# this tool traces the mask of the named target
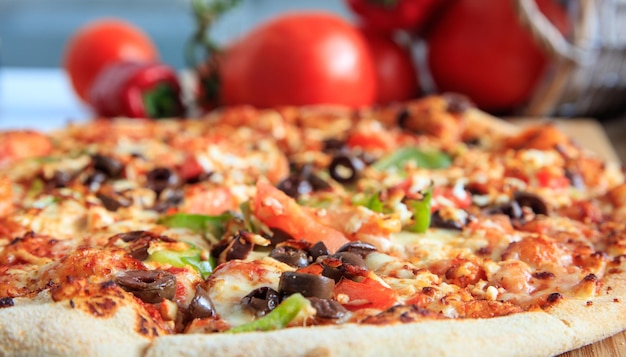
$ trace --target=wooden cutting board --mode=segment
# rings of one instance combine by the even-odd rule
[[[583,147],[593,151],[609,161],[619,162],[619,157],[612,146],[610,141],[602,126],[596,121],[589,119],[568,119],[566,120],[556,120],[557,125]],[[563,354],[558,357],[626,357],[626,330],[616,335],[590,345]],[[538,119],[513,119],[512,121],[523,126],[533,122],[536,123]]]

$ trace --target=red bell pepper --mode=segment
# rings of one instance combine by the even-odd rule
[[[133,118],[153,118],[180,117],[184,116],[184,108],[181,98],[181,87],[175,70],[163,63],[119,62],[106,67],[96,78],[90,91],[89,102],[97,115],[105,117],[114,117],[123,116]]]

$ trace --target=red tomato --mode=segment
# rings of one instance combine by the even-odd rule
[[[260,107],[268,107],[284,105],[334,104],[356,107],[371,105],[374,101],[376,86],[374,66],[365,41],[359,31],[341,18],[331,14],[316,12],[285,14],[256,28],[226,49],[220,61],[221,93],[223,103],[227,105],[248,104]]]
[[[434,201],[431,207],[431,211],[433,212],[439,209],[438,201],[440,197],[453,204],[453,207],[458,208],[466,208],[470,207],[472,203],[471,196],[467,191],[463,191],[463,193],[458,193],[461,197],[457,196],[454,191],[451,187],[438,186],[434,187],[432,196]]]
[[[397,293],[392,289],[386,287],[374,280],[366,277],[363,281],[357,282],[347,279],[343,279],[335,286],[334,293],[335,297],[340,294],[348,296],[349,302],[343,306],[352,311],[364,308],[371,308],[383,310],[387,309],[394,305],[397,301]]]
[[[550,168],[546,167],[541,169],[536,173],[536,177],[538,182],[541,187],[545,187],[555,189],[559,189],[566,188],[570,186],[570,180],[566,177],[555,174]]]
[[[330,227],[319,223],[312,214],[305,210],[292,198],[273,186],[267,183],[259,181],[256,186],[257,192],[253,202],[254,213],[259,220],[271,228],[277,228],[282,230],[298,240],[304,240],[314,244],[322,240],[330,251],[334,252],[348,241],[342,233]]]
[[[72,85],[76,93],[83,101],[87,101],[91,85],[100,71],[110,64],[121,61],[133,61],[150,62],[158,60],[158,52],[148,36],[132,24],[116,19],[103,19],[91,23],[79,29],[69,41],[64,54],[64,67],[69,76]]]
[[[428,37],[428,62],[433,79],[439,91],[449,91],[462,93],[468,96],[483,110],[499,113],[506,113],[526,103],[549,63],[549,58],[535,42],[530,33],[520,22],[511,1],[493,0],[458,0],[453,2],[431,30]],[[568,19],[564,8],[554,0],[537,0],[538,6],[549,19],[564,33],[568,27]]]
[[[449,0],[398,0],[394,1],[386,0],[345,0],[349,6],[361,19],[366,25],[383,32],[391,32],[395,30],[419,30],[426,26],[427,22],[434,18],[436,11]]]
[[[378,131],[366,131],[356,131],[349,136],[346,140],[346,145],[351,148],[357,147],[367,151],[390,151],[396,144],[395,137],[386,131],[376,132]]]
[[[373,59],[376,71],[377,87],[376,103],[383,104],[399,101],[404,101],[415,97],[419,94],[419,90],[417,73],[411,53],[409,48],[401,46],[389,35],[378,33],[371,30],[362,30],[365,37]]]

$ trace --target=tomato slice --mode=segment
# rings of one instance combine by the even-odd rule
[[[570,182],[568,178],[564,176],[560,176],[556,174],[549,168],[546,167],[541,169],[537,172],[536,177],[540,186],[543,187],[555,189],[561,189],[570,186]]]
[[[394,305],[397,301],[397,293],[392,289],[384,286],[377,281],[367,277],[360,282],[353,281],[348,279],[342,279],[335,287],[334,291],[335,299],[341,302],[343,298],[337,295],[345,295],[349,298],[348,303],[343,304],[346,309],[353,311],[365,308],[371,308],[385,310]]]
[[[351,148],[358,147],[366,151],[374,151],[378,150],[387,152],[395,146],[395,139],[390,135],[382,131],[378,132],[358,131],[351,134],[346,141],[347,146]]]
[[[433,188],[433,201],[436,203],[430,208],[433,212],[440,208],[438,204],[438,198],[442,197],[453,204],[453,207],[458,208],[466,208],[470,207],[472,203],[471,196],[467,191],[457,194],[453,187],[446,187],[438,186]]]
[[[259,181],[256,186],[257,192],[253,202],[254,211],[257,218],[269,227],[280,229],[289,234],[296,239],[314,243],[321,241],[326,245],[330,252],[334,252],[349,240],[339,231],[324,225],[317,220],[312,212],[306,210],[298,204],[295,200],[284,193],[267,182]]]
[[[192,186],[185,194],[185,200],[181,209],[183,212],[190,213],[210,215],[218,215],[232,209],[236,208],[236,203],[234,197],[228,189],[223,187],[207,188],[200,186]]]

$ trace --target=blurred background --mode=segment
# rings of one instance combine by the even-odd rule
[[[105,17],[113,17],[125,20],[141,28],[157,46],[161,60],[177,69],[185,68],[184,47],[194,28],[194,20],[192,16],[191,0],[0,0],[0,128],[38,127],[45,130],[58,127],[69,120],[84,120],[92,115],[89,110],[74,94],[64,74],[61,70],[63,54],[69,39],[78,29],[95,20]],[[290,10],[325,9],[349,18],[351,14],[342,0],[244,0],[241,4],[221,18],[210,34],[218,43],[225,43],[243,34],[255,25],[282,12]]]
[[[163,61],[177,68],[184,68],[183,50],[185,41],[191,35],[193,28],[190,0],[0,0],[0,36],[2,43],[2,65],[9,67],[57,67],[61,65],[61,59],[66,42],[77,29],[93,20],[103,17],[115,17],[125,19],[143,29],[156,44]],[[342,0],[245,0],[228,14],[216,26],[213,35],[217,41],[224,43],[244,33],[256,24],[284,11],[310,9],[327,9],[349,19],[352,15]]]
[[[46,129],[57,127],[70,120],[84,120],[92,115],[89,110],[74,94],[61,67],[63,55],[68,39],[82,26],[102,17],[114,17],[126,20],[144,30],[155,44],[163,62],[179,70],[185,68],[184,47],[194,28],[190,0],[0,0],[0,128],[36,127]],[[542,80],[524,105],[508,111],[493,110],[494,114],[545,117],[591,117],[599,120],[622,156],[626,158],[626,13],[626,0],[537,0],[537,4],[551,1],[566,10],[557,16],[566,17],[566,22],[557,27],[567,34],[564,39],[575,46],[563,47],[530,10],[524,17],[519,14],[506,21],[535,25],[523,28],[537,39],[538,34],[553,41],[540,41],[542,48],[550,48],[551,63]],[[331,11],[354,23],[359,18],[345,0],[245,0],[218,21],[211,35],[218,43],[226,43],[250,31],[256,25],[285,11],[319,9]],[[442,90],[456,90],[455,83],[446,83],[445,76],[459,78],[484,62],[481,58],[471,60],[463,47],[446,46],[460,38],[451,32],[449,23],[459,23],[465,12],[457,6],[456,14],[443,15],[441,27],[436,23],[433,37],[438,38],[439,59],[432,63],[445,63],[434,70]],[[473,75],[475,83],[486,84],[491,77],[514,84],[527,76],[525,71],[517,71],[510,79],[478,68]],[[418,74],[427,94],[430,89],[430,75],[420,68]],[[496,55],[516,50],[505,44],[490,47]],[[452,59],[458,59],[460,64],[471,63],[458,73],[449,70],[455,63]],[[487,0],[454,0],[449,3],[488,4]],[[484,27],[489,21],[470,22],[471,28]],[[511,0],[492,0],[491,6]],[[425,3],[449,0],[421,0]],[[520,0],[520,8],[529,1]],[[457,32],[469,31],[459,26]],[[494,70],[502,61],[496,59]],[[510,44],[520,42],[511,37]],[[421,52],[413,46],[413,54]],[[490,19],[502,17],[495,15]]]

